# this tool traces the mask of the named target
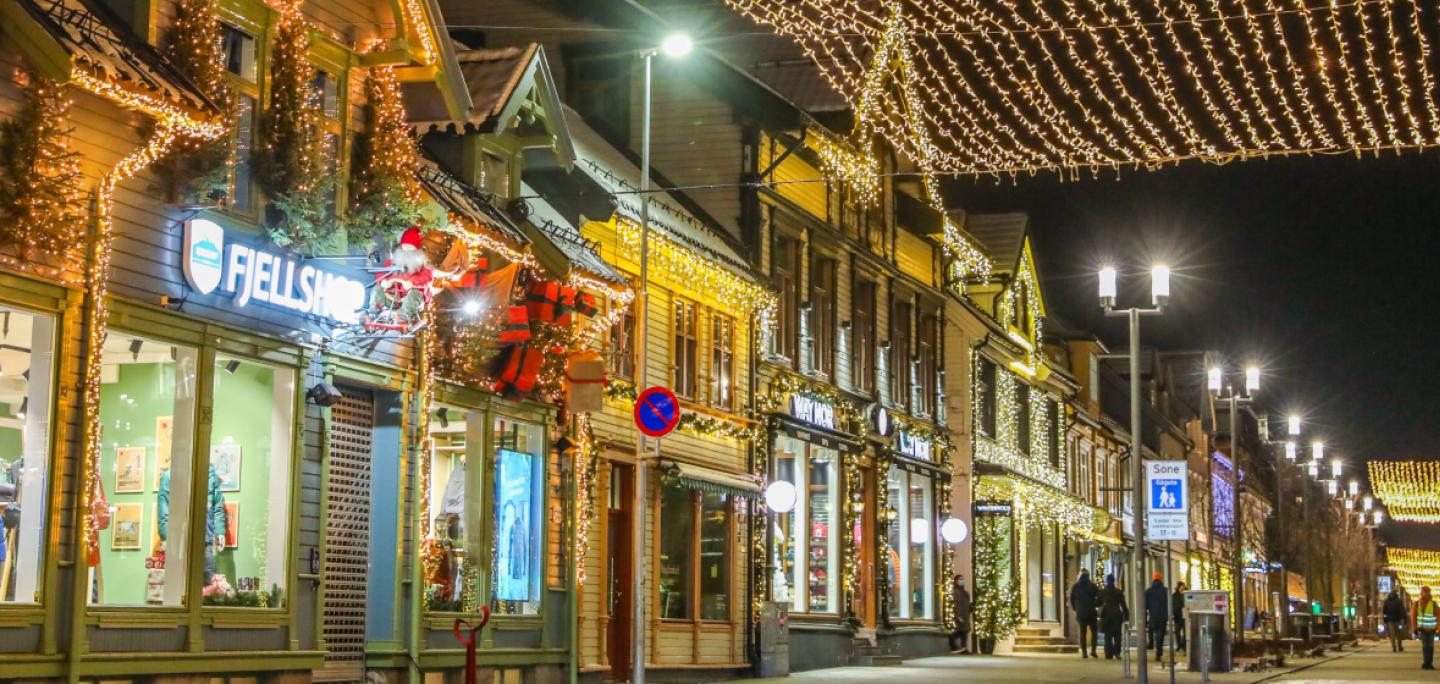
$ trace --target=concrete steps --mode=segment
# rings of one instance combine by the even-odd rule
[[[1017,629],[1013,649],[1013,653],[1048,654],[1070,654],[1079,653],[1078,645],[1068,643],[1063,636],[1053,636],[1058,627],[1036,626],[1025,626]]]
[[[871,637],[867,636],[854,638],[855,654],[851,659],[850,664],[854,666],[867,667],[877,667],[898,666],[902,664],[903,658],[898,655],[884,653],[880,647],[872,644]]]

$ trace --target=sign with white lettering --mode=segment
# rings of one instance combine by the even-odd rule
[[[1182,460],[1170,461],[1151,461],[1145,460],[1147,501],[1145,522],[1147,539],[1151,541],[1185,541],[1189,539],[1188,494],[1187,479],[1187,462]]]
[[[928,461],[933,461],[933,444],[930,440],[916,436],[904,430],[899,430],[896,436],[896,452],[919,460]]]
[[[186,221],[182,265],[187,282],[201,294],[210,294],[217,289],[231,296],[237,308],[242,308],[254,301],[299,313],[343,323],[358,323],[366,301],[366,288],[363,282],[347,275],[323,269],[284,254],[236,243],[226,244],[224,228],[204,218]]]
[[[791,416],[800,421],[823,428],[835,430],[835,410],[833,405],[809,396],[797,393],[791,395],[791,401],[790,410]]]
[[[1013,510],[1013,506],[1011,502],[1007,501],[981,500],[974,503],[974,512],[978,515],[998,515],[1007,516],[1012,514]]]

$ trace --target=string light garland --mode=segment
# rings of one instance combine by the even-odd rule
[[[649,239],[649,277],[672,288],[700,294],[719,308],[735,314],[745,316],[774,309],[778,304],[778,299],[772,292],[726,269],[719,263],[677,243],[658,231],[652,230]],[[617,215],[614,222],[618,248],[623,257],[637,264],[640,257],[640,225],[627,217]]]
[[[49,79],[20,74],[20,80],[27,83],[24,106],[16,117],[0,124],[0,244],[15,250],[23,263],[41,256],[63,266],[77,266],[82,255],[75,248],[83,239],[87,209],[78,154],[70,145],[69,111],[72,103],[63,86]]]
[[[975,595],[973,611],[976,637],[999,642],[1012,634],[1021,621],[1021,594],[1016,572],[1010,566],[1009,521],[999,515],[981,515],[975,521],[975,540],[974,551]]]
[[[400,83],[393,66],[379,65],[369,69],[365,82],[368,104],[368,130],[361,140],[362,164],[355,165],[354,200],[346,222],[347,231],[353,244],[365,244],[377,238],[386,243],[392,242],[406,229],[418,225],[424,230],[430,227],[421,217],[425,197],[417,174],[421,164],[417,144],[409,124]]]
[[[993,261],[951,221],[945,220],[940,243],[942,250],[949,262],[949,285],[957,294],[964,295],[970,282],[985,282],[990,278],[994,267]]]
[[[220,110],[223,120],[228,123],[234,121],[234,99],[225,79],[226,70],[222,28],[216,0],[178,0],[175,5],[173,21],[167,33],[166,55],[179,72],[191,81],[203,95]],[[210,139],[183,137],[173,146],[166,158],[157,164],[157,173],[164,179],[170,199],[183,204],[212,204],[224,199],[230,189],[229,182],[233,167],[232,160],[238,139],[230,136],[221,136]]]
[[[575,559],[575,580],[577,585],[583,585],[587,579],[586,562],[590,539],[592,509],[596,503],[593,487],[599,459],[589,412],[583,412],[576,415],[575,422],[576,447],[575,452],[575,465],[577,496],[574,549]]]
[[[1000,476],[983,476],[976,479],[975,500],[1006,500],[1014,502],[1014,514],[1021,528],[1041,524],[1057,524],[1069,537],[1091,540],[1103,540],[1107,543],[1119,543],[1102,533],[1109,527],[1110,517],[1104,510],[1094,507],[1068,492],[1041,485],[1036,485],[1019,478]]]
[[[1413,595],[1418,597],[1421,586],[1440,587],[1440,552],[1428,550],[1409,548],[1387,547],[1386,551],[1386,564],[1403,586]]]
[[[1048,395],[1021,382],[1015,374],[997,366],[995,370],[995,435],[987,435],[981,430],[975,430],[974,456],[977,461],[998,465],[1060,491],[1066,488],[1065,469],[1066,449],[1061,449],[1061,467],[1051,466],[1046,459],[1035,456],[1036,450],[1032,448],[1030,453],[1022,452],[1018,426],[1021,419],[1018,392],[1029,392],[1031,400],[1031,443],[1045,444],[1045,432],[1036,430],[1034,414],[1047,412],[1034,410],[1035,406],[1048,399]],[[980,357],[977,352],[972,352],[972,368],[976,369],[972,382],[974,405],[978,407],[983,389],[979,378]],[[979,415],[977,410],[975,418],[978,427]],[[1050,422],[1045,418],[1042,427]]]
[[[1367,464],[1371,488],[1382,501],[1392,519],[1401,522],[1440,524],[1440,461],[1371,461]]]
[[[438,50],[435,39],[431,31],[432,22],[427,20],[427,16],[419,0],[402,0],[401,7],[405,23],[415,33],[419,40],[419,56],[422,66],[433,65],[437,60]]]
[[[1423,0],[1236,0],[1233,4],[1139,0],[1042,0],[1027,5],[1010,0],[815,0],[726,0],[727,4],[755,22],[797,41],[830,86],[849,101],[855,114],[854,148],[864,155],[872,138],[887,140],[932,180],[934,174],[1003,175],[1151,168],[1193,159],[1214,163],[1276,155],[1380,152],[1425,148],[1440,144],[1440,118]]]

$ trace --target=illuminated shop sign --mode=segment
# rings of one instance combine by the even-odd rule
[[[933,461],[933,444],[930,440],[913,435],[901,429],[896,436],[896,452],[920,460]]]
[[[978,515],[1011,515],[1013,511],[1013,503],[1006,501],[977,501],[974,505],[974,512]]]
[[[835,410],[832,405],[818,400],[812,397],[797,393],[791,395],[790,412],[791,416],[800,421],[823,428],[835,430]]]
[[[206,219],[192,219],[185,224],[182,264],[187,282],[200,294],[209,294],[218,290],[232,297],[236,308],[243,308],[255,302],[341,323],[358,323],[366,298],[366,286],[360,280],[301,261],[293,256],[233,242],[227,244],[225,230],[219,225]]]

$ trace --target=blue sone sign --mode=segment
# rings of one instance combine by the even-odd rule
[[[1151,541],[1184,541],[1189,539],[1187,462],[1183,460],[1170,461],[1145,461],[1147,502],[1146,511],[1146,538]]]

